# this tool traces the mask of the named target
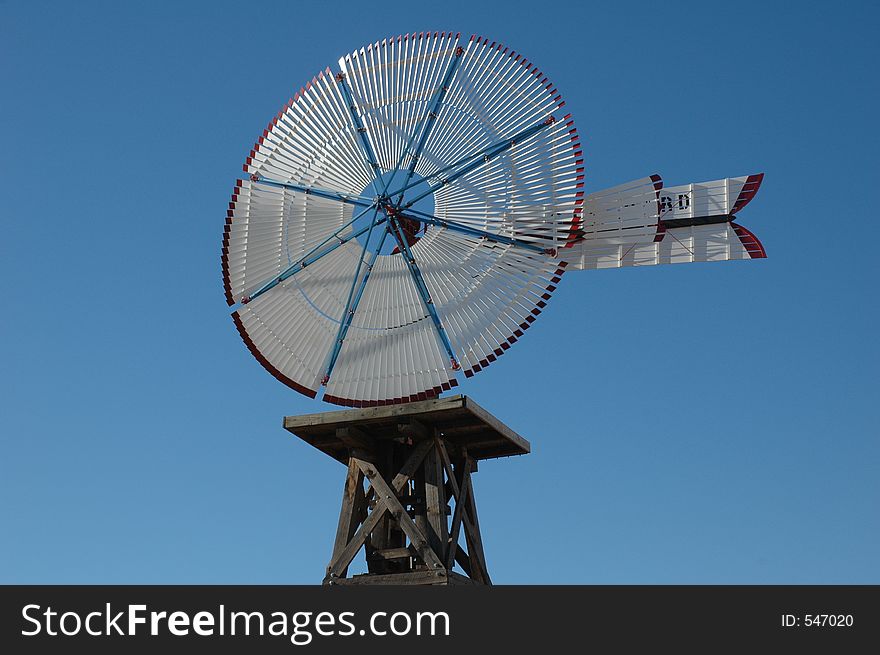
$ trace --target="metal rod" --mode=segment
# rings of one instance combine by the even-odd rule
[[[242,298],[241,303],[246,304],[265,293],[303,269],[336,250],[343,245],[367,232],[370,228],[366,226],[355,232],[345,237],[339,237],[337,233],[350,225],[372,208],[368,207],[362,212],[313,249],[297,262],[290,266],[277,276],[266,282],[253,293]],[[319,253],[320,248],[334,238],[338,240],[328,248]],[[388,220],[383,217],[375,224],[380,225]]]
[[[487,163],[519,142],[529,137],[543,129],[555,123],[555,118],[551,116],[540,123],[533,125],[510,137],[485,148],[478,152],[465,158],[459,162],[478,159],[463,168],[453,173],[447,178],[441,180],[437,183],[429,184],[428,190],[404,204],[402,208],[407,209],[420,200],[430,195],[443,186]],[[441,172],[458,165],[458,162],[438,171],[418,182],[419,183],[436,176]],[[390,196],[401,194],[409,187],[405,187],[390,194]]]
[[[422,151],[436,120],[440,106],[447,93],[452,77],[457,69],[464,51],[461,46],[457,46],[452,60],[449,65],[440,85],[431,101],[427,112],[424,117],[420,120],[398,162],[386,188],[395,177],[403,162],[406,152],[410,150],[412,143],[421,128],[421,134],[417,146],[411,153],[411,161],[407,168],[407,174],[404,183],[404,190],[410,182]],[[403,190],[401,190],[395,204],[399,205],[403,197]]]
[[[335,79],[338,83],[347,105],[366,160],[373,170],[374,176],[372,184],[377,196],[381,196],[382,194],[379,189],[378,180],[381,176],[381,170],[376,160],[376,156],[367,136],[367,130],[360,118],[350,89],[347,82],[345,73],[338,72]]]
[[[338,331],[336,340],[329,356],[322,382],[322,386],[327,384],[340,354],[344,340],[351,325],[358,305],[362,297],[377,257],[383,246],[388,234],[388,226],[386,225],[383,235],[377,247],[370,254],[370,260],[362,280],[358,283],[358,279],[360,275],[360,266],[363,262],[363,252],[349,296],[345,312]],[[369,242],[369,237],[364,245],[364,253]],[[385,222],[384,216],[381,222]]]
[[[448,229],[473,236],[483,238],[490,241],[509,245],[546,255],[555,256],[557,252],[555,248],[548,248],[529,242],[475,228],[452,221],[438,218],[429,214],[411,208],[399,216],[418,222]]]
[[[395,215],[391,213],[389,227],[398,244],[398,248],[406,263],[422,301],[431,319],[450,360],[452,370],[460,370],[460,365],[451,345],[447,334],[441,322],[428,289],[421,272],[410,250],[405,237]]]
[[[346,204],[350,204],[365,207],[372,207],[374,203],[355,196],[316,187],[308,187],[291,183],[278,181],[255,174],[250,177],[253,182],[269,186],[297,191],[306,194],[333,200],[337,200]]]

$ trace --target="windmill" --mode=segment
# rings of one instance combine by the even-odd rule
[[[364,410],[285,418],[285,427],[349,467],[334,553],[325,582],[342,583],[354,553],[364,545],[372,578],[394,575],[396,580],[489,582],[470,481],[479,459],[528,453],[529,443],[464,396],[438,398],[503,355],[538,318],[566,270],[762,258],[766,253],[757,238],[733,219],[758,191],[762,174],[665,188],[658,174],[585,195],[583,155],[577,130],[560,94],[544,74],[520,54],[484,37],[433,31],[385,39],[340,58],[337,70],[326,68],[302,88],[271,121],[248,156],[229,205],[223,239],[222,262],[224,290],[237,330],[256,359],[277,379],[309,397]],[[463,531],[468,551],[457,544]],[[456,577],[455,564],[467,575]]]

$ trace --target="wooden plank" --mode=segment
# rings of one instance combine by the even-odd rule
[[[388,548],[390,549],[377,550],[372,553],[372,558],[376,559],[389,560],[408,558],[412,556],[412,554],[409,548]]]
[[[305,415],[284,417],[283,427],[288,430],[294,430],[301,427],[310,427],[343,423],[363,423],[371,421],[379,421],[395,417],[416,415],[431,412],[442,412],[465,407],[465,397],[461,395],[455,395],[447,397],[409,403],[382,406],[352,410],[339,410]]]
[[[445,438],[456,437],[462,435],[470,435],[483,433],[487,433],[491,434],[492,432],[485,424],[469,422],[467,423],[438,427],[437,429]]]
[[[416,571],[378,575],[364,574],[345,579],[325,581],[326,584],[350,586],[369,585],[444,585],[449,584],[449,576],[445,570],[422,570]],[[455,583],[461,583],[457,579]]]
[[[529,442],[481,407],[470,398],[463,397],[466,407],[474,414],[520,448],[524,454],[530,453],[530,446]]]
[[[426,537],[400,503],[394,490],[389,486],[371,463],[353,458],[370,483],[376,489],[377,495],[389,510],[394,518],[409,538],[414,549],[427,565],[433,569],[444,569],[443,563],[439,560],[435,552],[431,549]]]

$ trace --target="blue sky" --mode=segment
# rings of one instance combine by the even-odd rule
[[[874,3],[475,3],[301,3],[279,2],[0,3],[0,171],[5,184],[0,272],[7,284],[0,337],[0,583],[319,583],[330,552],[345,469],[281,430],[281,416],[333,409],[278,384],[247,352],[227,314],[220,278],[220,241],[228,197],[244,158],[270,118],[299,86],[339,56],[376,39],[412,31],[449,30],[488,35],[526,55],[554,81],[572,111],[585,146],[588,192],[658,171],[669,185],[765,171],[764,187],[739,220],[762,239],[768,260],[574,273],[567,275],[541,319],[507,355],[459,388],[532,442],[531,456],[482,464],[475,481],[491,574],[501,583],[880,583],[880,433],[878,385],[876,211],[879,12]]]

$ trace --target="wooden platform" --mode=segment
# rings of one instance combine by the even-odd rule
[[[399,425],[414,422],[432,426],[449,447],[464,446],[472,459],[481,460],[526,454],[530,452],[530,443],[466,396],[458,395],[449,397],[389,406],[335,411],[285,417],[283,423],[285,429],[343,464],[348,464],[350,447],[354,444],[370,450],[370,444],[355,444],[359,439],[377,442],[400,437]]]

